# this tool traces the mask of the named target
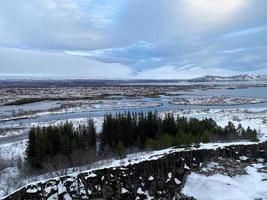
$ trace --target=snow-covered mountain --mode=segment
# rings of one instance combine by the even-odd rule
[[[209,75],[189,80],[191,82],[212,82],[229,81],[258,81],[267,80],[267,75],[253,75],[243,74],[245,75],[228,76],[213,76]]]

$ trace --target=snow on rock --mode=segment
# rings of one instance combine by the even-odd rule
[[[26,193],[32,193],[30,194],[34,193],[37,193],[38,191],[39,190],[35,187],[33,187],[28,189],[27,188]]]
[[[92,177],[96,177],[97,176],[94,172],[90,171],[89,173],[88,171],[88,174],[85,178],[87,179]]]
[[[176,184],[179,185],[181,184],[181,181],[178,179],[176,178],[174,179]]]
[[[152,177],[151,175],[148,179],[149,181],[153,181],[154,179],[153,175]]]
[[[145,194],[145,193],[140,186],[137,190],[137,193],[140,194]]]
[[[66,192],[66,188],[62,183],[61,181],[60,184],[59,182],[57,189],[58,187],[58,194],[62,194]]]
[[[123,188],[122,189],[121,193],[124,194],[129,192],[127,189]]]
[[[242,161],[246,161],[250,159],[246,156],[242,156],[238,158]]]
[[[102,190],[100,185],[96,185],[95,188],[97,191],[101,191]]]
[[[184,167],[184,169],[190,170],[190,166],[189,168],[188,166],[185,162]]]
[[[90,196],[92,193],[92,192],[89,188],[87,191]]]
[[[148,191],[145,192],[146,198],[146,200],[154,200],[155,198],[150,196]]]
[[[58,188],[63,184],[59,183],[57,187],[57,182],[52,180],[50,181],[46,184],[45,191],[47,194],[51,193],[52,191],[56,191],[57,189],[60,190]]]
[[[65,194],[64,195],[64,200],[72,200],[71,196],[67,193]]]
[[[215,162],[210,162],[209,164],[208,162],[206,169],[210,169],[217,168],[219,165],[219,163]]]
[[[262,158],[257,159],[258,162],[263,163],[265,160]]]

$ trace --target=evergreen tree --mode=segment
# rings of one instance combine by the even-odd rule
[[[126,150],[121,141],[119,141],[117,145],[116,150],[117,155],[121,158],[125,157],[126,153]]]
[[[96,144],[96,132],[93,120],[89,119],[87,124],[79,127],[75,129],[72,123],[67,122],[54,126],[32,128],[29,133],[29,137],[26,154],[29,164],[34,168],[41,168],[43,161],[47,159],[48,157],[52,157],[60,154],[64,155],[69,158],[73,151],[81,149],[88,149],[95,148]]]
[[[175,120],[173,115],[169,113],[168,113],[163,120],[162,125],[162,132],[174,136],[177,134],[177,128]]]
[[[28,162],[29,162],[31,166],[35,167],[39,167],[39,164],[37,160],[37,153],[36,138],[36,134],[34,128],[32,128],[29,133],[28,142],[27,148],[26,151]]]

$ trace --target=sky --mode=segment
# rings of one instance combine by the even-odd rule
[[[6,1],[2,0],[0,4],[0,76],[7,76],[69,77],[74,78],[107,79],[185,79],[208,75],[222,75],[227,76],[241,74],[267,74],[267,0],[141,0],[10,0]]]

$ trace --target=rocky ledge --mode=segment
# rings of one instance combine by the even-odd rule
[[[84,172],[77,175],[66,176],[29,185],[22,188],[4,199],[7,200],[21,200],[25,199],[29,200],[38,199],[78,199],[112,199],[116,200],[149,199],[180,199],[187,200],[194,199],[181,194],[181,190],[185,182],[187,175],[192,171],[198,171],[203,164],[212,159],[225,158],[229,158],[230,161],[225,164],[225,168],[233,164],[231,160],[237,160],[241,164],[248,161],[266,161],[267,157],[267,143],[259,143],[261,144],[241,145],[235,145],[227,147],[214,149],[196,149],[177,152],[165,155],[155,160],[150,160],[135,164],[122,167],[110,168]],[[232,168],[228,169],[233,173],[237,173]]]

